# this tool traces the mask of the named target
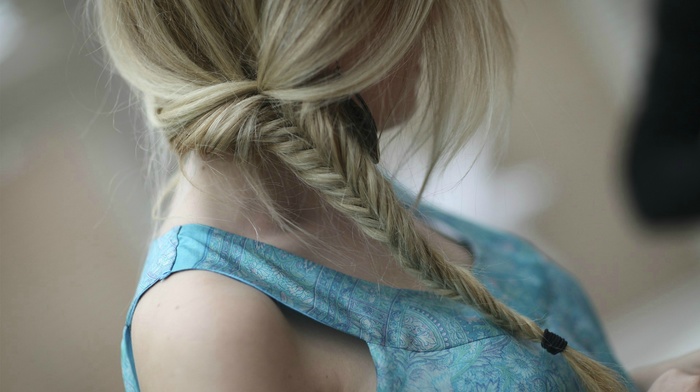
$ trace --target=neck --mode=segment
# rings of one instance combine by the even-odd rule
[[[286,231],[276,221],[270,208],[246,179],[243,166],[230,160],[221,159],[205,160],[193,155],[189,157],[183,169],[184,176],[174,193],[169,211],[161,226],[161,234],[175,226],[191,223],[203,224],[219,228],[226,231],[263,241],[283,235]],[[257,173],[270,196],[270,201],[276,208],[277,213],[286,221],[298,228],[313,233],[332,222],[340,219],[339,214],[326,206],[315,192],[303,184],[290,172],[277,166]]]
[[[273,202],[278,206],[286,220],[306,233],[302,239],[281,228],[257,193],[244,178],[242,167],[230,161],[205,161],[194,157],[189,159],[183,170],[187,179],[183,179],[174,194],[169,212],[161,227],[161,235],[175,226],[195,223],[214,227],[263,242],[326,266],[369,281],[377,281],[391,286],[415,289],[426,289],[397,265],[386,247],[364,235],[350,220],[323,203],[316,193],[307,187],[286,170],[268,170],[260,174]],[[417,228],[451,259],[460,264],[469,263],[470,256],[462,247],[450,242],[417,221]]]

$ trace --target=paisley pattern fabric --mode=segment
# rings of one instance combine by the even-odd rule
[[[122,370],[126,391],[139,391],[131,347],[130,328],[133,312],[140,297],[154,284],[174,273],[187,270],[207,270],[227,276],[256,288],[279,303],[321,323],[366,341],[376,367],[378,391],[576,391],[581,389],[574,374],[560,354],[553,357],[535,343],[522,343],[491,324],[471,307],[428,292],[394,288],[354,278],[269,245],[204,225],[186,225],[174,229],[152,243],[134,299],[128,312],[122,340]],[[525,241],[509,234],[489,230],[426,206],[421,206],[418,212],[426,222],[470,249],[474,257],[473,271],[495,296],[510,306],[567,339],[570,345],[617,369],[629,381],[611,353],[598,320],[587,298],[576,281]]]

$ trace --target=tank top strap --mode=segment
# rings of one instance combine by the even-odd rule
[[[152,244],[151,255],[156,255],[147,259],[137,291],[137,297],[127,315],[127,327],[131,324],[134,309],[139,297],[153,285],[174,273],[189,270],[206,270],[232,278],[255,288],[281,304],[323,324],[371,343],[384,345],[393,302],[401,295],[406,295],[406,291],[361,280],[312,262],[273,246],[204,225],[190,224],[173,229]]]
[[[126,326],[130,327],[136,305],[144,293],[158,282],[177,272],[189,270],[202,270],[214,272],[236,280],[255,288],[282,305],[325,325],[373,344],[419,350],[432,345],[412,337],[410,320],[429,317],[423,314],[425,309],[440,310],[442,315],[461,314],[471,322],[482,318],[475,310],[430,292],[400,289],[356,278],[300,257],[271,245],[205,225],[189,224],[172,229],[152,243],[133,301],[127,315]],[[458,234],[463,230],[471,236],[484,237],[479,231],[460,221],[451,222],[431,208],[420,207],[412,211],[432,225],[441,226],[443,232],[454,230],[454,238],[470,249],[475,257],[476,275],[486,270],[477,263],[482,257],[481,247]],[[430,338],[446,347],[474,339],[472,327],[448,317],[430,322],[440,324]],[[408,208],[412,202],[412,195],[399,187],[396,193]],[[449,339],[443,337],[447,323],[455,331]],[[498,288],[486,279],[485,284],[498,293]]]
[[[127,313],[126,326],[130,326],[137,303],[148,289],[174,272],[190,269],[209,270],[239,280],[260,290],[278,302],[321,322],[332,321],[334,327],[356,336],[376,335],[378,331],[370,326],[385,318],[386,304],[378,299],[386,295],[391,288],[358,280],[308,261],[266,244],[207,226],[194,224],[177,227],[152,242],[135,293],[135,297]],[[395,181],[393,185],[399,200],[410,209],[415,198],[413,194]],[[427,221],[434,223],[445,218],[436,211],[422,206],[412,211]],[[369,316],[359,316],[368,310],[365,306],[360,306],[352,299],[365,299],[378,309]],[[345,304],[346,314],[333,312]],[[355,298],[346,296],[354,293]]]
[[[136,288],[134,298],[128,310],[126,318],[126,327],[130,327],[132,323],[133,315],[138,302],[145,292],[158,282],[164,279],[170,275],[177,255],[178,239],[179,228],[175,228],[152,242],[151,242],[146,260],[142,269],[140,278]]]

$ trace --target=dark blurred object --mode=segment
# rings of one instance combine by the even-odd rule
[[[649,82],[644,100],[633,123],[631,148],[627,156],[627,172],[632,195],[637,208],[645,220],[653,224],[689,223],[700,219],[700,0],[661,0],[657,6],[657,41],[649,71]]]

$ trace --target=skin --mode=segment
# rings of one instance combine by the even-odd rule
[[[679,391],[686,392],[696,392],[700,391],[700,375],[688,373],[678,369],[671,369],[661,374],[661,375],[650,387],[649,392]]]
[[[136,309],[132,325],[132,341],[137,372],[143,391],[227,390],[234,385],[240,391],[307,391],[311,390],[362,391],[376,390],[376,376],[373,361],[365,342],[322,325],[291,311],[280,308],[272,300],[249,286],[207,271],[188,271],[175,274],[157,284],[144,295]],[[359,278],[399,288],[423,289],[419,283],[400,269],[383,247],[367,238],[364,243],[346,240],[362,238],[362,234],[341,217],[316,205],[317,200],[300,189],[293,199],[284,202],[299,202],[297,221],[319,238],[310,246],[275,230],[268,216],[242,213],[261,207],[252,199],[244,203],[249,209],[234,208],[224,209],[208,195],[188,185],[178,199],[166,226],[190,223],[201,223],[260,240],[328,267]],[[420,223],[418,228],[443,250],[454,263],[465,263],[471,258],[466,250]],[[225,188],[235,193],[237,188]]]
[[[234,389],[238,391],[371,391],[376,390],[376,375],[373,361],[365,342],[320,324],[290,310],[281,308],[265,295],[246,285],[208,271],[183,271],[158,283],[144,294],[136,309],[132,323],[132,343],[138,379],[143,391],[228,391]],[[401,269],[382,245],[366,237],[345,218],[323,204],[314,191],[307,188],[283,169],[266,174],[269,180],[279,184],[280,193],[272,195],[295,223],[311,234],[312,242],[304,243],[277,228],[263,208],[255,194],[247,190],[235,164],[222,160],[205,162],[193,156],[184,169],[193,183],[184,181],[175,193],[171,208],[161,227],[163,233],[176,226],[191,223],[204,224],[261,241],[352,276],[394,287],[420,290],[424,289],[420,283]],[[412,113],[419,71],[417,52],[413,52],[391,76],[361,93],[381,130],[397,125]],[[442,250],[452,262],[469,265],[471,257],[467,250],[431,229],[421,222],[416,222],[419,230]]]
[[[633,370],[631,374],[639,390],[652,392],[677,391],[700,392],[700,350],[696,350],[679,357]]]

